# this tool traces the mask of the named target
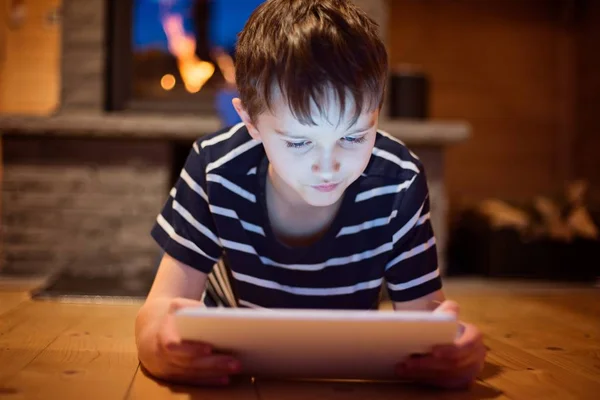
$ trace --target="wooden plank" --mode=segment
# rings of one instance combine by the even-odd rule
[[[85,307],[68,306],[63,304],[47,303],[40,303],[28,301],[7,313],[3,314],[0,320],[0,385],[10,380],[13,376],[30,363],[52,342],[62,333],[81,319],[85,311]]]
[[[512,398],[574,399],[587,400],[596,399],[600,390],[600,383],[583,375],[578,371],[561,367],[552,362],[536,356],[519,348],[491,338],[486,338],[486,344],[490,347],[489,360],[491,364],[499,367],[499,372],[485,378],[486,382]]]
[[[130,400],[137,399],[143,400],[148,399],[156,400],[171,399],[199,399],[222,400],[263,400],[257,394],[253,383],[245,379],[226,387],[199,387],[188,385],[173,384],[161,381],[147,375],[142,368],[139,368],[136,374],[126,399]]]
[[[8,292],[2,291],[0,289],[0,316],[14,309],[29,299],[27,293],[21,291],[13,292],[12,291]]]
[[[79,399],[86,397],[97,399],[113,399],[124,398],[138,366],[137,352],[134,337],[134,319],[139,306],[133,305],[62,305],[58,303],[36,303],[39,319],[52,320],[53,312],[47,307],[85,310],[83,317],[78,322],[62,332],[38,355],[3,384],[10,389],[11,393],[17,394],[23,398],[42,398]],[[42,316],[41,310],[49,313]]]
[[[597,304],[597,294],[589,291],[530,295],[478,296],[476,301],[461,301],[463,312],[463,319],[474,323],[490,338],[505,345],[526,351],[528,355],[541,359],[550,364],[573,373],[600,383],[600,325],[596,316],[600,314]],[[585,312],[580,310],[585,307]]]
[[[413,399],[417,400],[450,400],[459,399],[463,400],[488,399],[509,399],[498,390],[483,382],[477,382],[467,391],[451,391],[420,387],[414,385],[398,383],[348,382],[326,382],[258,380],[257,384],[260,400],[304,400],[308,399],[331,400],[350,400],[367,399],[390,400],[402,399],[409,400]]]

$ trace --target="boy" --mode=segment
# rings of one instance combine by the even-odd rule
[[[147,299],[136,320],[136,337],[141,363],[152,374],[161,379],[198,384],[225,384],[232,374],[243,372],[243,365],[229,355],[213,354],[210,344],[181,342],[174,329],[172,315],[175,309],[203,304],[208,281],[215,300],[243,307],[290,308],[377,309],[381,284],[385,278],[395,309],[443,309],[457,312],[457,304],[444,301],[436,257],[435,240],[429,218],[429,199],[425,175],[421,161],[400,142],[376,128],[387,76],[387,55],[374,22],[348,0],[269,0],[256,9],[239,36],[236,54],[236,82],[241,97],[232,102],[243,123],[196,140],[179,178],[151,233],[165,252]],[[467,386],[480,370],[486,353],[478,329],[463,323],[465,329],[454,345],[433,349],[432,354],[417,359],[399,360],[398,377],[447,388]]]

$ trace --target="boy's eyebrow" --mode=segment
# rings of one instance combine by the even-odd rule
[[[368,126],[360,127],[362,128],[355,129],[349,132],[345,133],[345,136],[363,132],[372,129],[375,124],[374,122],[370,122]],[[274,131],[278,134],[284,136],[286,136],[292,139],[305,139],[305,137],[292,135],[285,131],[275,128]]]

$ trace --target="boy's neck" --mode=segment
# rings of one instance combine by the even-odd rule
[[[282,241],[297,245],[307,245],[319,239],[328,229],[335,217],[342,202],[342,198],[330,206],[324,207],[313,206],[307,203],[292,189],[284,182],[277,175],[269,165],[266,186],[267,208],[272,230]]]

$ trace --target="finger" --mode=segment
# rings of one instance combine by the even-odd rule
[[[439,306],[434,310],[434,313],[450,313],[455,315],[458,316],[459,314],[460,309],[458,303],[454,301],[450,300],[446,300]]]
[[[432,353],[437,357],[444,358],[451,358],[458,359],[463,357],[473,351],[477,347],[482,344],[483,338],[481,333],[474,325],[468,324],[464,324],[464,330],[461,336],[457,338],[454,344],[448,345],[442,345],[436,346],[432,349]]]
[[[456,364],[456,368],[462,369],[467,368],[474,368],[478,367],[479,368],[483,367],[484,362],[487,354],[487,350],[485,346],[481,345],[473,352],[469,356],[457,361]]]
[[[174,322],[174,314],[179,310],[185,307],[196,307],[204,305],[201,302],[194,300],[182,298],[175,298],[171,300],[163,325],[159,331],[159,340],[166,345],[173,345],[181,343],[181,339],[176,329],[176,326]]]
[[[411,358],[407,360],[403,363],[403,367],[408,371],[426,370],[433,371],[438,371],[450,369],[451,362],[446,359],[442,359],[429,355],[417,358]]]
[[[239,373],[241,370],[241,363],[235,358],[230,356],[222,355],[210,355],[212,356],[202,357],[198,358],[192,361],[191,367],[205,370],[216,371],[220,371],[226,373]]]
[[[241,369],[240,362],[231,356],[221,355],[215,355],[200,357],[192,357],[169,354],[165,358],[170,365],[177,368],[193,369],[200,371],[215,371],[220,374],[238,373]]]
[[[430,380],[437,379],[448,375],[448,371],[446,370],[425,369],[419,368],[410,368],[405,364],[403,364],[396,367],[396,375],[402,379],[411,380],[419,380],[421,381],[425,379]]]
[[[461,358],[441,358],[433,356],[427,356],[419,358],[407,360],[404,364],[407,370],[420,370],[443,371],[450,371],[460,373],[460,369],[471,369],[475,366],[483,363],[487,352],[487,350],[483,344],[481,344],[469,353],[464,354]]]
[[[201,385],[219,386],[228,385],[230,382],[230,377],[228,376],[215,376],[217,377],[209,378],[203,378],[192,381],[193,383]]]
[[[463,347],[467,347],[475,343],[481,342],[483,338],[481,331],[475,326],[467,323],[463,323],[463,331],[461,336],[457,338],[455,342],[456,346],[460,348]]]
[[[162,378],[166,380],[170,383],[175,383],[201,385],[222,386],[230,383],[230,377],[226,375],[211,372],[190,370],[188,369],[174,369],[171,371]]]
[[[168,360],[168,363],[173,366],[180,368],[195,368],[195,364],[198,357],[186,355],[173,354],[169,354],[164,357],[164,359]]]
[[[212,354],[213,350],[210,345],[202,342],[191,342],[186,341],[178,343],[170,343],[163,346],[165,353],[166,353],[183,357],[193,357],[191,358],[203,357]]]
[[[241,372],[241,363],[231,356],[217,355],[204,357],[193,359],[181,357],[165,357],[164,361],[167,366],[168,371],[178,375],[190,375],[201,377],[207,377],[224,376]]]

